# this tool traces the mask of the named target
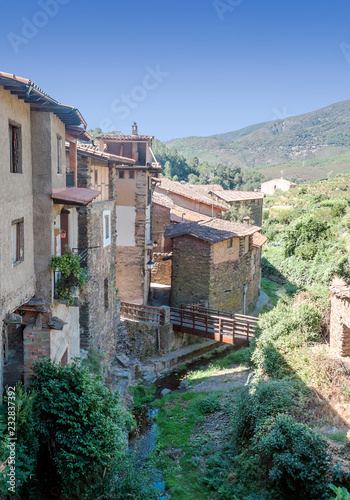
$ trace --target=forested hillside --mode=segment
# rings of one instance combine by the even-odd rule
[[[206,161],[214,165],[219,163],[238,166],[242,168],[259,168],[261,173],[268,176],[279,174],[282,169],[287,177],[302,180],[315,180],[326,177],[328,172],[332,170],[336,173],[350,172],[350,158],[348,154],[350,146],[350,99],[309,113],[258,124],[233,132],[206,137],[190,137],[177,139],[167,142],[168,145],[175,148],[187,158],[194,156],[198,157],[200,161]]]

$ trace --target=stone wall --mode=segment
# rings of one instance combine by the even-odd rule
[[[183,303],[188,304],[204,301],[208,302],[209,307],[243,314],[244,304],[244,285],[247,285],[246,298],[246,315],[252,311],[258,299],[260,286],[261,253],[252,244],[252,238],[237,238],[233,240],[231,248],[227,246],[227,241],[213,245],[190,236],[187,235],[173,239],[172,275],[171,306],[178,307]]]
[[[170,301],[171,307],[179,307],[183,303],[190,304],[209,299],[210,273],[211,245],[208,243],[193,237],[185,235],[185,236],[173,239],[172,281],[171,297]]]
[[[157,244],[154,248],[154,252],[160,253],[165,252],[170,252],[172,244],[170,239],[164,240],[164,234],[166,226],[170,224],[170,208],[164,207],[155,203],[152,206],[152,222],[153,240],[157,242]]]
[[[117,328],[118,320],[116,304],[116,210],[114,197],[115,193],[115,167],[105,162],[78,155],[78,186],[90,188],[91,184],[91,177],[95,166],[109,170],[109,192],[112,199],[105,201],[95,202],[79,209],[79,249],[89,248],[87,264],[87,270],[90,278],[81,295],[80,317],[81,347],[87,350],[92,346],[104,352],[109,360],[114,353],[115,341],[115,333]],[[111,215],[111,243],[104,247],[104,219],[103,214],[104,210],[109,210]]]
[[[343,357],[350,356],[350,288],[344,285],[336,286],[332,285],[331,290],[331,307],[330,330],[330,347],[338,355]]]
[[[152,280],[152,283],[167,285],[171,285],[172,262],[171,258],[165,261],[161,260],[165,257],[169,257],[167,253],[153,253],[152,258],[154,265],[151,276]]]
[[[148,194],[149,174],[146,170],[136,170],[135,175],[136,181],[135,199],[129,199],[130,206],[136,208],[135,229],[135,246],[117,246],[117,255],[116,284],[119,291],[118,296],[123,300],[135,303],[142,304],[147,303],[149,290],[150,278],[150,272],[145,270],[145,264],[150,260],[151,256],[150,250],[146,249],[146,215],[149,192]],[[118,207],[122,198],[123,181],[117,179],[117,218],[118,216]],[[123,199],[122,203],[126,203]]]

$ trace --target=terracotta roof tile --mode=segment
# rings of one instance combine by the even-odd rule
[[[100,191],[84,188],[73,187],[71,188],[57,188],[51,190],[51,197],[54,201],[59,202],[63,204],[73,204],[86,205],[94,199],[98,197],[101,193]]]
[[[227,202],[238,201],[252,200],[259,199],[263,199],[265,196],[265,194],[260,192],[248,191],[223,190],[218,191],[214,190],[210,193]]]
[[[44,92],[30,80],[11,74],[0,72],[0,84],[8,87],[16,91],[18,96],[25,98],[29,103],[31,107],[45,111],[49,111],[55,114],[67,125],[77,126],[82,125],[86,128],[86,122],[77,108],[59,103]]]
[[[224,212],[229,209],[223,204],[214,200],[208,196],[206,196],[188,187],[188,186],[176,181],[172,181],[164,177],[158,178],[159,183],[156,188],[156,191],[158,191],[176,194],[188,199],[194,200],[207,205],[216,207],[221,208]]]
[[[261,247],[267,242],[267,238],[263,235],[261,233],[257,232],[258,233],[254,233],[253,238],[253,246],[260,247]]]
[[[125,163],[131,165],[135,165],[135,160],[128,158],[123,157],[105,152],[99,150],[97,146],[81,144],[78,144],[77,149],[78,153],[85,154],[92,157],[105,159],[113,161],[116,161],[120,163]]]
[[[168,208],[170,212],[170,220],[174,222],[184,222],[195,221],[208,220],[212,218],[207,216],[180,206],[174,203],[169,197],[162,195],[158,193],[153,193],[152,202],[161,206]]]
[[[135,135],[115,134],[104,134],[97,137],[95,138],[98,140],[105,140],[126,141],[152,141],[154,138],[154,136],[140,135]]]
[[[190,235],[211,243],[216,243],[227,240],[227,239],[252,235],[260,230],[259,227],[225,221],[220,219],[210,219],[207,221],[186,223],[174,225],[168,225],[163,238],[174,238],[185,235]]]
[[[187,187],[199,193],[206,195],[213,191],[223,191],[224,189],[221,185],[217,184],[200,185],[192,184],[186,184],[186,188]]]

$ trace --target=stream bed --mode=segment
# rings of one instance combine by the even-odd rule
[[[141,463],[149,457],[154,449],[157,443],[156,437],[157,433],[157,426],[155,419],[159,409],[151,407],[145,407],[134,414],[137,423],[137,427],[136,431],[132,432],[129,437],[129,448],[132,450],[137,448],[137,456]],[[170,373],[160,377],[154,382],[156,389],[154,400],[162,398],[161,392],[165,389],[173,391],[186,392],[186,388],[182,389],[180,387],[181,382],[189,372],[194,371],[207,366],[216,361],[226,356],[231,352],[237,350],[237,347],[231,346],[214,353],[209,358],[204,356],[186,364],[185,368],[175,369]],[[160,471],[155,470],[154,479],[154,485],[160,491],[158,500],[166,500],[169,498],[165,491],[165,484]]]

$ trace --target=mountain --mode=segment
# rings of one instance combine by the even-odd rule
[[[268,176],[279,175],[282,169],[286,177],[304,180],[311,180],[323,177],[331,170],[335,173],[350,172],[350,100],[346,100],[309,113],[277,120],[256,124],[236,131],[205,137],[191,137],[175,139],[167,142],[168,146],[174,147],[187,158],[197,156],[200,161],[206,161],[214,165],[220,163],[248,168],[258,168],[261,173]]]

